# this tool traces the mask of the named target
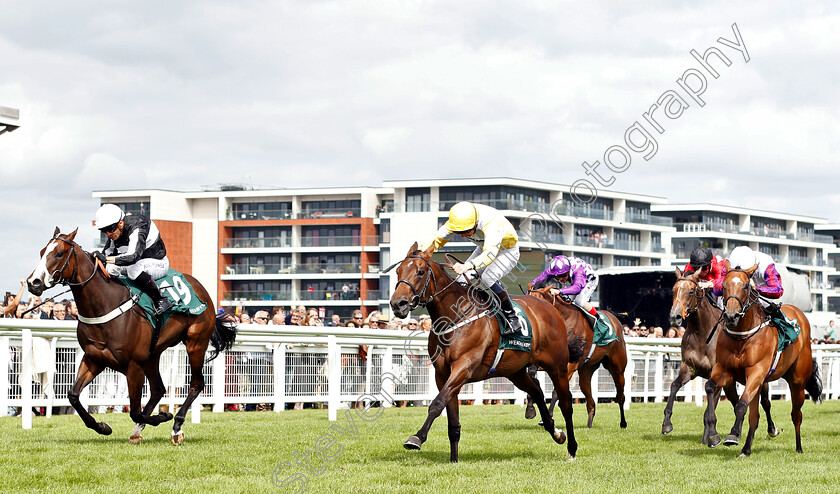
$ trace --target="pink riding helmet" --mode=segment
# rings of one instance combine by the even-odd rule
[[[570,271],[571,267],[571,261],[565,256],[561,255],[553,258],[551,262],[551,267],[553,272],[557,274],[564,274]]]

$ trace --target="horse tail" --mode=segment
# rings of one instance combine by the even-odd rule
[[[215,327],[211,339],[211,343],[214,348],[207,361],[211,361],[217,357],[219,353],[229,350],[232,347],[237,335],[237,326],[234,318],[229,311],[221,311],[216,316]]]
[[[809,395],[814,402],[818,404],[821,402],[821,397],[823,389],[823,385],[820,373],[820,367],[815,358],[812,362],[812,373],[810,378],[806,385],[805,389],[808,391]]]
[[[570,329],[567,333],[567,338],[569,349],[569,363],[577,363],[584,357],[586,349],[586,341],[584,337],[577,334]]]

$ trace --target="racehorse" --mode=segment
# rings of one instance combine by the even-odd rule
[[[724,441],[724,445],[738,445],[744,418],[748,406],[750,411],[748,434],[740,456],[749,456],[759,419],[758,402],[755,398],[764,383],[784,378],[789,385],[792,403],[791,417],[795,428],[796,442],[796,452],[802,453],[800,428],[802,419],[801,410],[807,389],[812,399],[818,403],[822,392],[822,385],[817,364],[812,360],[809,322],[801,310],[791,305],[783,305],[782,310],[788,317],[797,321],[801,329],[799,335],[784,350],[776,361],[779,336],[777,329],[772,321],[766,323],[766,313],[759,301],[759,294],[749,282],[758,265],[745,269],[734,269],[727,260],[726,265],[727,272],[723,284],[724,308],[724,333],[720,335],[716,347],[716,361],[705,387],[708,401],[704,419],[704,443],[711,447],[721,443],[716,428],[715,404],[713,398],[719,387],[727,387],[736,381],[746,386],[735,408],[735,422],[731,432]]]
[[[533,326],[531,352],[517,351],[506,351],[491,373],[500,340],[500,329],[494,313],[499,310],[498,305],[482,311],[477,306],[486,302],[477,292],[462,286],[450,277],[442,266],[432,260],[429,253],[419,251],[415,242],[397,268],[398,281],[390,301],[391,308],[397,317],[403,317],[418,306],[426,306],[434,324],[429,337],[428,349],[435,372],[435,379],[439,392],[429,406],[427,419],[419,431],[403,444],[406,449],[420,450],[433,423],[445,407],[447,412],[451,462],[457,462],[460,430],[458,393],[466,383],[482,381],[492,377],[506,377],[518,388],[536,397],[545,429],[559,445],[566,441],[566,433],[554,427],[554,422],[545,405],[543,394],[538,382],[526,373],[526,365],[534,362],[547,371],[558,391],[560,407],[564,418],[568,436],[567,448],[570,460],[574,460],[577,449],[572,420],[572,400],[566,371],[570,353],[567,343],[565,324],[557,311],[546,301],[533,297],[513,297],[522,308]]]
[[[156,426],[173,418],[169,412],[151,413],[166,391],[159,369],[160,356],[164,350],[181,342],[185,343],[191,370],[189,393],[174,419],[171,437],[172,444],[180,445],[184,438],[182,426],[190,406],[205,386],[202,370],[209,342],[215,349],[210,358],[231,347],[236,335],[236,328],[223,313],[217,316],[210,296],[199,282],[191,276],[184,274],[184,278],[191,284],[196,295],[208,306],[200,315],[175,312],[160,331],[159,337],[153,348],[153,327],[137,305],[131,305],[131,295],[128,288],[120,282],[111,280],[100,264],[98,269],[91,255],[85,252],[74,240],[78,229],[63,235],[57,226],[54,234],[40,254],[40,262],[27,280],[29,291],[37,295],[59,283],[69,285],[76,301],[80,318],[77,328],[77,339],[84,353],[75,382],[68,394],[68,399],[87,427],[107,436],[113,431],[106,422],[97,422],[79,401],[80,392],[104,369],[109,368],[126,375],[130,400],[130,417],[136,423],[129,442],[137,445],[142,439],[140,433],[147,424]],[[145,407],[140,410],[144,376],[149,380],[150,398]],[[81,317],[100,320],[90,323],[81,322]]]
[[[609,319],[619,338],[603,346],[596,346],[589,360],[583,359],[568,364],[568,377],[577,371],[579,378],[579,386],[585,397],[588,415],[587,428],[592,427],[596,406],[596,400],[592,397],[591,384],[593,373],[602,365],[611,375],[616,388],[616,401],[619,406],[620,414],[620,428],[627,428],[624,411],[625,390],[625,379],[624,374],[628,359],[621,324],[615,315],[608,311],[601,310]],[[580,310],[561,297],[550,293],[550,286],[540,289],[532,289],[528,291],[529,295],[538,296],[552,303],[561,315],[569,332],[583,339],[584,350],[588,352],[591,346],[595,335],[593,330],[587,319]],[[529,396],[526,411],[526,418],[534,418],[533,399]],[[557,400],[557,395],[553,394],[549,410],[549,414],[553,412],[554,405]]]
[[[671,325],[677,327],[685,326],[686,330],[681,342],[681,364],[677,378],[672,381],[670,388],[670,394],[664,412],[664,419],[662,427],[662,434],[669,434],[674,430],[671,421],[672,412],[677,393],[684,385],[698,376],[708,379],[716,359],[715,351],[720,334],[714,330],[721,320],[722,311],[711,298],[712,294],[699,286],[699,272],[695,271],[686,276],[680,269],[676,268],[677,280],[674,285],[672,306],[669,314]],[[782,431],[775,426],[770,413],[771,404],[769,394],[769,384],[765,383],[761,386],[760,401],[767,417],[769,437],[775,437]],[[733,406],[737,405],[738,397],[735,382],[723,389]],[[720,398],[720,387],[715,395],[715,403]]]

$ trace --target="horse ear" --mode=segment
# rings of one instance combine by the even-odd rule
[[[415,241],[409,249],[407,255],[411,255],[416,251],[418,250],[418,243]]]
[[[78,231],[78,226],[73,232],[68,235],[67,240],[72,241],[74,241],[74,239]]]
[[[683,278],[684,275],[682,270],[678,267],[676,267],[675,270],[675,272],[677,279]]]
[[[752,277],[754,273],[757,269],[758,267],[758,263],[750,268],[745,270],[749,277]]]
[[[60,229],[57,225],[56,227],[53,236],[53,237],[57,237],[60,233]]]
[[[730,271],[732,268],[729,260],[727,258],[725,261],[725,267],[727,271]]]

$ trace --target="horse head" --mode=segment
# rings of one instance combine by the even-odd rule
[[[74,241],[78,228],[69,234],[60,234],[60,229],[56,227],[53,236],[40,252],[40,259],[36,267],[27,279],[27,285],[29,292],[35,295],[39,295],[56,284],[69,281],[74,277],[77,270],[78,257],[76,251],[79,247]]]
[[[437,285],[434,272],[436,265],[431,259],[431,252],[418,250],[418,245],[416,241],[409,249],[405,258],[397,264],[397,272],[398,281],[393,294],[390,300],[390,304],[394,315],[401,318],[406,316],[412,310],[431,301],[437,289]]]
[[[676,274],[677,280],[674,285],[672,291],[673,295],[672,304],[669,316],[671,326],[679,327],[683,327],[687,318],[696,311],[702,301],[704,294],[704,290],[700,288],[698,282],[700,273],[696,271],[687,275],[677,267]]]
[[[747,269],[733,268],[727,259],[726,264],[726,273],[723,284],[724,312],[724,320],[728,328],[734,329],[757,299],[755,292],[751,285],[750,281],[752,276],[758,267],[758,264]]]

